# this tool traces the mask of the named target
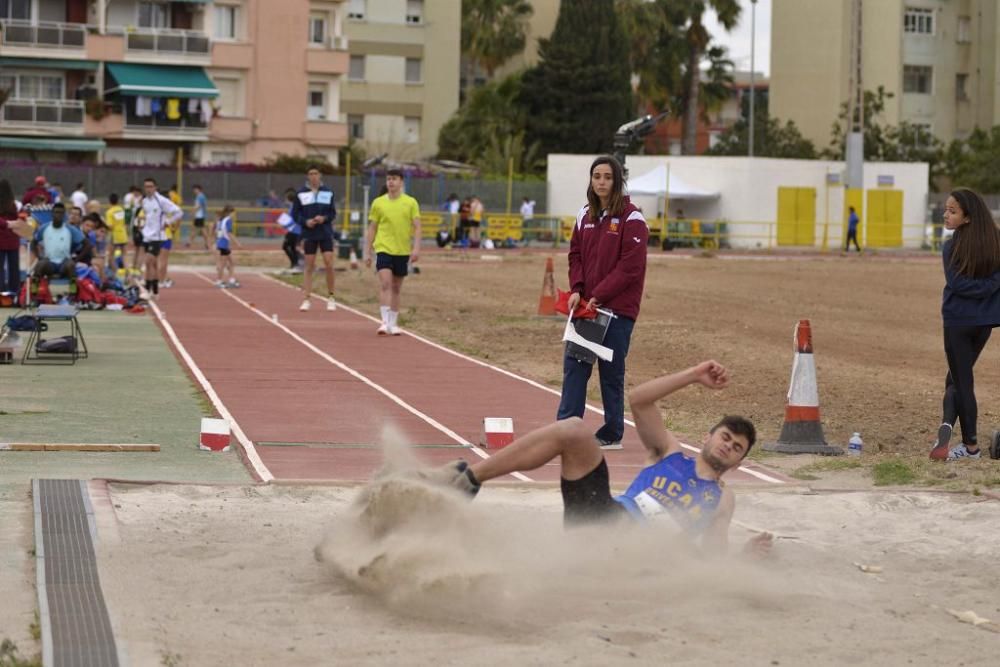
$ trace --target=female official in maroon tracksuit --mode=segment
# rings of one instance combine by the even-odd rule
[[[595,435],[604,449],[620,449],[624,430],[624,385],[625,363],[631,335],[642,297],[645,276],[648,228],[644,217],[624,193],[624,176],[622,167],[613,156],[601,156],[594,161],[590,170],[590,185],[587,192],[588,204],[579,212],[572,236],[568,258],[570,290],[569,308],[571,313],[581,301],[614,312],[603,343],[614,351],[612,362],[600,360],[598,364],[605,422]],[[593,366],[567,355],[564,359],[564,379],[557,419],[583,416],[588,382]]]

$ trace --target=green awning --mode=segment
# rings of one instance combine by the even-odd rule
[[[88,60],[53,59],[33,58],[9,57],[0,57],[0,66],[52,69],[73,70],[94,70],[98,68],[98,61]]]
[[[55,151],[82,152],[87,152],[103,150],[107,145],[103,140],[97,139],[56,138],[52,137],[20,137],[0,136],[0,148]]]
[[[107,63],[107,72],[113,80],[109,83],[105,93],[117,93],[126,96],[176,97],[181,98],[213,98],[218,96],[219,92],[203,68],[194,66],[170,66],[124,63]]]

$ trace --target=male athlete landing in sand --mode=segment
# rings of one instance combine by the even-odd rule
[[[705,548],[725,550],[728,543],[728,530],[735,506],[733,492],[722,485],[721,478],[727,471],[738,466],[755,442],[755,428],[749,420],[736,416],[725,416],[706,437],[700,455],[691,459],[683,453],[679,441],[664,425],[656,401],[696,382],[712,389],[723,389],[730,380],[726,368],[714,361],[706,361],[689,369],[649,381],[633,389],[628,395],[639,438],[649,453],[649,465],[641,471],[623,495],[613,498],[611,494],[608,469],[598,442],[580,418],[567,419],[538,429],[517,440],[488,459],[469,464],[458,460],[428,475],[431,479],[444,481],[473,495],[477,493],[481,484],[512,472],[536,469],[558,457],[561,461],[561,486],[566,522],[611,520],[625,515],[644,521],[664,512],[670,514],[693,536],[701,536]],[[764,552],[771,546],[772,536],[764,532],[751,539],[747,546],[751,551]]]

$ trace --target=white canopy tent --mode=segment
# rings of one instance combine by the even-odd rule
[[[675,175],[669,175],[669,193],[668,190],[668,170],[666,165],[661,165],[638,177],[629,179],[627,183],[627,190],[630,195],[655,195],[662,196],[666,193],[670,200],[713,200],[720,198],[720,193],[706,190],[691,186],[680,179]]]

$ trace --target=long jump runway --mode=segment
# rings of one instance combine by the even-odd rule
[[[210,387],[221,412],[230,414],[255,475],[261,479],[361,481],[369,479],[381,463],[380,441],[385,425],[392,424],[421,460],[433,466],[461,457],[471,460],[489,454],[478,447],[484,417],[512,417],[518,434],[552,422],[558,405],[558,393],[539,384],[449,350],[409,333],[395,337],[375,336],[376,320],[342,305],[334,312],[326,312],[324,301],[315,297],[312,310],[300,313],[301,293],[264,276],[241,274],[243,288],[225,291],[214,286],[206,273],[176,273],[174,288],[162,291],[158,307],[168,336],[196,378],[199,374]],[[628,425],[623,450],[606,454],[613,484],[626,485],[644,464],[644,451],[632,425]],[[750,461],[726,477],[734,483],[783,483],[791,481]],[[557,481],[560,472],[556,463],[517,477],[522,480]],[[597,429],[601,422],[599,411],[589,406],[585,419]]]

